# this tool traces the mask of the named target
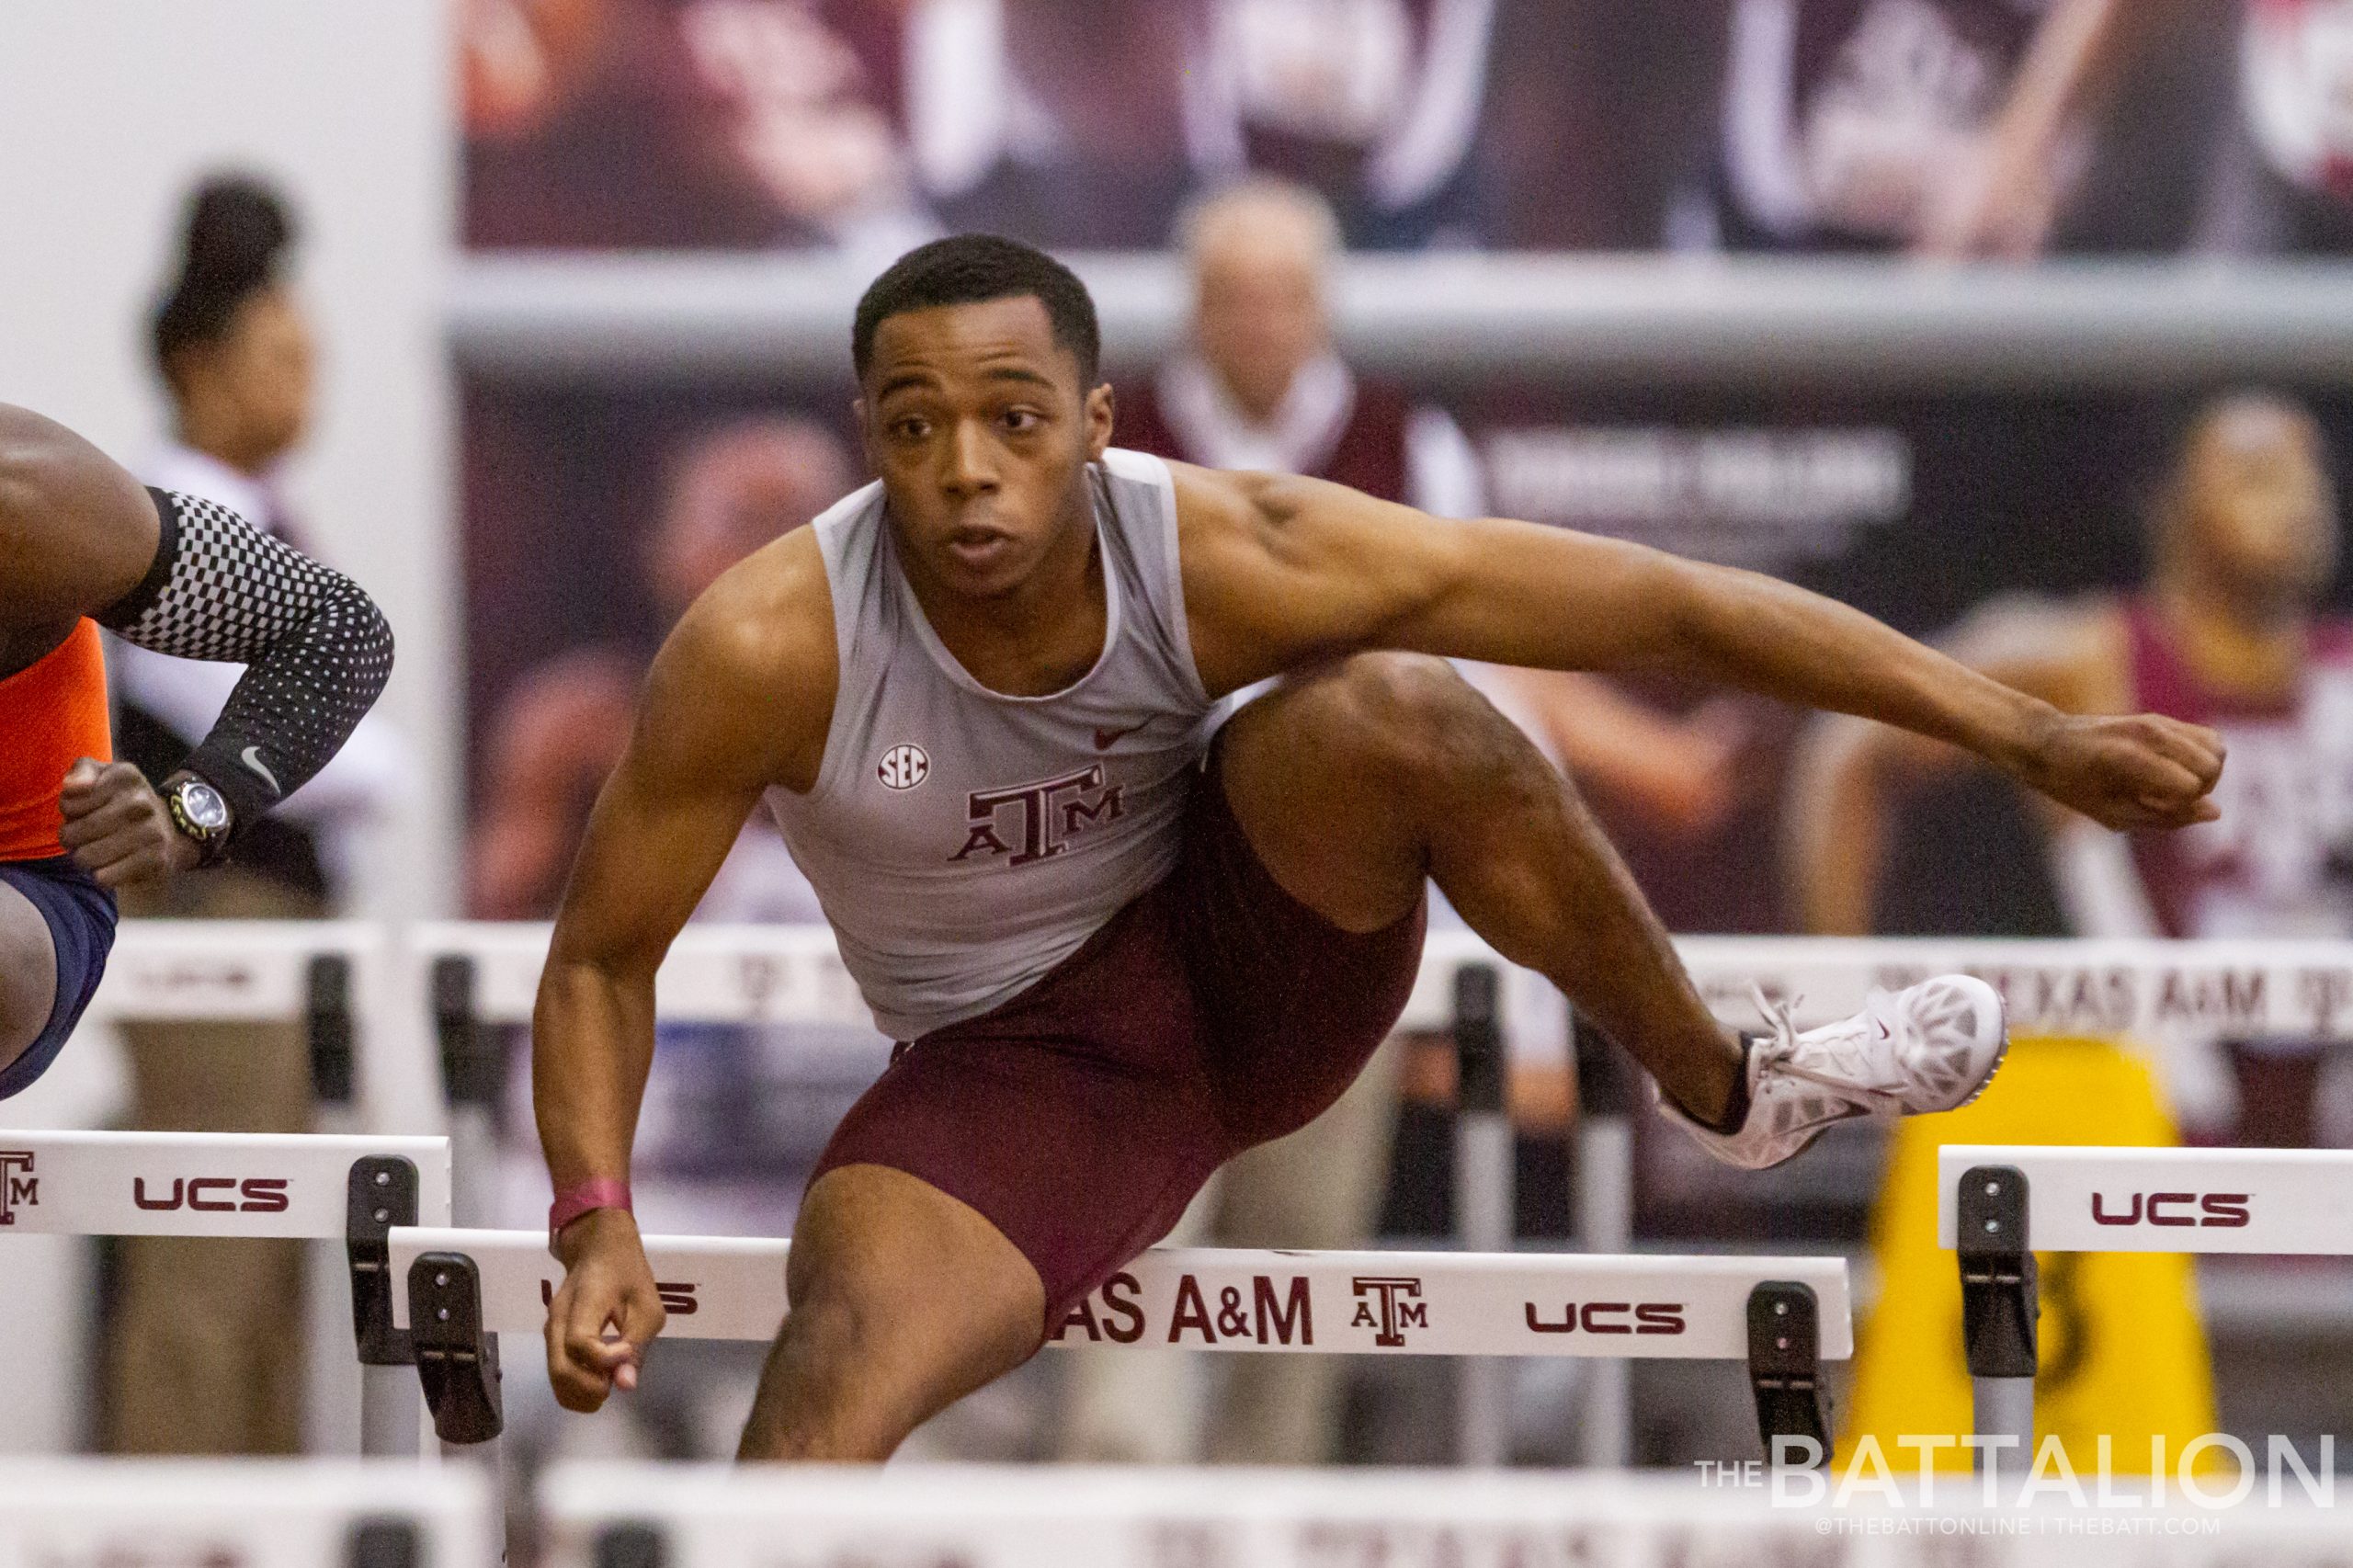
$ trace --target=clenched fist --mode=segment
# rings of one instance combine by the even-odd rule
[[[59,801],[64,820],[60,842],[104,886],[111,889],[196,868],[202,857],[199,846],[175,828],[168,807],[134,766],[124,762],[102,764],[85,756],[75,761],[66,775]]]
[[[2214,820],[2221,812],[2210,796],[2224,766],[2225,747],[2212,730],[2158,716],[2145,714],[2121,717],[2058,715],[2031,748],[2020,770],[2025,780],[2055,800],[2114,830],[2170,829]]]
[[[551,1382],[563,1407],[581,1414],[598,1410],[613,1389],[634,1390],[645,1348],[665,1326],[666,1316],[633,1219],[626,1210],[594,1210],[565,1227],[559,1241],[559,1256],[567,1272],[551,1301],[545,1331]]]

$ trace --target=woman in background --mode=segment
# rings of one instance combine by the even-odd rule
[[[313,392],[312,329],[284,271],[295,228],[279,196],[255,180],[214,177],[191,197],[177,267],[152,322],[154,360],[170,404],[172,438],[137,470],[144,483],[220,503],[299,549],[277,481],[282,462],[309,429]],[[299,1241],[153,1238],[120,1241],[107,1335],[102,1447],[122,1453],[270,1454],[302,1450],[303,1249]],[[361,722],[347,747],[279,811],[255,823],[211,876],[123,892],[125,915],[223,919],[313,918],[331,914],[349,889],[365,831],[388,814],[408,771],[396,732],[373,717]],[[151,1130],[292,1133],[310,1131],[313,1097],[305,1032],[297,1023],[169,1022],[121,1025],[132,1078],[131,1126]],[[116,640],[108,653],[116,684],[117,754],[158,781],[174,770],[219,714],[241,667],[169,659]]]

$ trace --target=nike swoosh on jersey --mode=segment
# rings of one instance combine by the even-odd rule
[[[274,775],[258,756],[257,747],[249,745],[241,752],[241,759],[247,767],[267,783],[274,794],[282,795],[283,791]]]
[[[1145,727],[1149,721],[1120,730],[1098,728],[1094,732],[1095,747],[1098,752],[1107,750],[1120,739],[1135,733]]]

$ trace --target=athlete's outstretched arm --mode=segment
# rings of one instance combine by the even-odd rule
[[[257,530],[230,509],[197,498],[146,489],[96,448],[52,420],[0,404],[0,644],[51,647],[87,616],[131,642],[176,656],[247,665],[219,720],[183,767],[214,787],[230,805],[232,837],[315,774],[334,756],[381,693],[392,667],[392,634],[377,607],[352,581]],[[65,846],[108,886],[188,866],[199,857],[194,841],[173,832],[162,803],[128,764],[76,763],[62,796]]]
[[[1968,756],[1938,742],[1846,716],[1824,716],[1806,727],[1791,762],[1792,788],[1783,826],[1784,866],[1804,931],[1815,935],[1862,936],[1873,932],[1873,907],[1899,802],[1907,795],[1971,765]],[[2131,710],[2122,619],[2115,607],[2092,603],[2057,605],[2014,598],[1987,604],[1938,641],[1943,651],[1999,682],[2073,714],[2122,714]]]
[[[763,790],[773,783],[805,789],[814,780],[837,680],[833,623],[814,536],[805,530],[766,549],[729,573],[688,611],[655,661],[624,756],[601,791],[560,910],[534,1012],[532,1074],[537,1125],[556,1191],[594,1180],[625,1181],[654,1038],[654,976],[668,948],[714,876]],[[547,1335],[551,1374],[560,1401],[573,1410],[595,1410],[663,1324],[663,1313],[630,1215],[601,1208],[565,1226],[559,1242],[567,1278],[551,1304]]]
[[[2075,717],[1985,676],[1847,606],[1758,574],[1697,562],[1626,542],[1507,520],[1443,521],[1320,481],[1231,474],[1176,465],[1184,585],[1196,660],[1211,690],[1224,690],[1324,657],[1372,648],[1414,651],[1539,668],[1651,670],[1735,686],[1805,707],[1859,715],[1961,745],[2113,829],[2172,826],[2209,819],[2223,748],[2212,732],[2157,717]]]

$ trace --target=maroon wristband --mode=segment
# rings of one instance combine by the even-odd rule
[[[549,1212],[549,1242],[551,1252],[562,1230],[575,1221],[595,1210],[611,1208],[631,1212],[631,1187],[626,1180],[599,1177],[582,1181],[557,1192]]]

